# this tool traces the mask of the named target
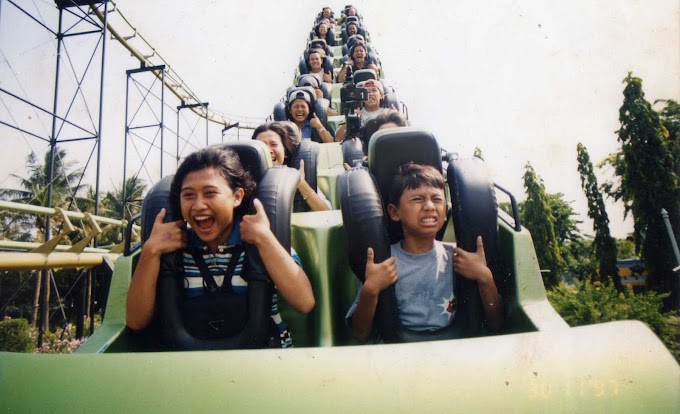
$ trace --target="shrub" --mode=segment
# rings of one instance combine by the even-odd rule
[[[678,335],[680,331],[680,324],[677,317],[674,313],[663,313],[663,300],[670,294],[659,294],[653,291],[635,294],[630,286],[620,293],[611,283],[596,285],[587,280],[583,281],[576,280],[573,286],[561,284],[547,292],[548,299],[557,311],[570,326],[577,326],[619,320],[639,320],[648,325],[664,343],[669,350],[673,353],[676,359],[680,361],[680,348],[678,342]]]
[[[0,322],[0,351],[19,352],[33,352],[33,342],[30,336],[30,328],[26,319],[19,318],[21,319],[6,319]]]

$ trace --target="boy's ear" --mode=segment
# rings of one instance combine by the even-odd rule
[[[243,188],[239,188],[233,193],[234,199],[234,207],[239,207],[243,201],[245,194]]]
[[[398,207],[393,204],[388,204],[387,209],[391,219],[396,222],[400,221],[400,218],[398,214]]]

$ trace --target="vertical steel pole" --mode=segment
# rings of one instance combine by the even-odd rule
[[[165,80],[165,75],[166,71],[163,67],[161,75],[161,102],[160,125],[160,129],[161,151],[160,169],[161,179],[164,176],[163,171],[164,147],[164,102]]]
[[[95,215],[98,215],[99,210],[100,190],[101,153],[103,114],[105,71],[107,34],[108,16],[108,6],[109,0],[104,0],[104,19],[102,29],[102,50],[100,80],[99,117],[98,125],[97,146],[97,162],[96,183],[95,206]],[[97,272],[93,269],[92,286],[92,299],[89,304],[90,308],[90,336],[94,331],[94,299],[96,296],[96,288]],[[97,247],[97,238],[95,237],[93,246]],[[122,186],[125,187],[124,181]]]
[[[127,154],[128,150],[129,130],[130,132],[129,123],[129,84],[132,74],[127,70],[126,84],[125,103],[125,126],[124,149],[123,174],[123,186],[122,197],[123,197],[121,209],[121,218],[125,219],[125,204],[127,197],[127,190],[126,186],[127,174]]]
[[[208,131],[209,123],[208,117],[209,119],[208,108],[209,103],[205,103],[204,106],[205,111],[206,129],[206,146],[210,145],[209,144],[209,135]]]
[[[63,9],[59,8],[59,19],[57,37],[57,49],[55,73],[54,94],[52,120],[52,127],[50,139],[50,153],[48,162],[47,185],[47,194],[46,207],[51,207],[52,191],[52,184],[54,176],[53,167],[57,141],[56,135],[57,131],[57,117],[60,68],[61,51],[63,39],[62,27],[63,17]],[[41,277],[40,306],[40,320],[38,338],[38,347],[41,347],[45,328],[49,322],[49,302],[48,297],[50,279],[48,270],[41,270]],[[49,216],[46,216],[45,225],[45,241],[51,239],[51,221]]]
[[[675,257],[676,261],[676,265],[680,265],[680,251],[676,240],[674,234],[669,218],[668,212],[663,208],[661,210],[661,214],[667,230],[671,244]]]
[[[100,84],[99,113],[97,141],[97,160],[95,206],[95,215],[98,215],[99,211],[100,189],[101,154],[102,128],[103,121],[102,119],[104,98],[103,100],[104,90],[106,53],[107,33],[108,7],[108,0],[104,0],[104,19],[102,29],[102,54],[101,61]],[[95,239],[95,247],[96,245],[96,237]]]
[[[181,104],[181,105],[177,107],[177,113],[176,111],[177,116],[176,143],[176,170],[179,166],[179,162],[180,156],[179,157],[180,145],[180,130],[179,132],[180,124],[180,112],[181,108],[184,104],[184,102],[182,99]]]

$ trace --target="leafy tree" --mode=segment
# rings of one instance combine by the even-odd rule
[[[591,280],[597,278],[597,271],[598,265],[596,256],[594,255],[593,238],[586,236],[577,240],[571,241],[561,247],[562,256],[565,261],[567,272],[582,280]]]
[[[660,120],[667,131],[668,147],[671,153],[671,157],[675,162],[674,170],[677,177],[680,177],[680,104],[673,100],[657,100],[654,104],[661,102],[666,105],[659,111]],[[676,237],[680,234],[680,217],[675,217],[671,222],[675,224],[674,229]],[[678,186],[677,198],[680,199],[680,186]]]
[[[662,208],[669,212],[670,218],[677,218],[680,211],[680,202],[678,198],[678,177],[675,171],[676,164],[669,149],[668,140],[668,132],[649,102],[644,99],[641,79],[630,74],[625,78],[624,101],[619,111],[620,128],[617,132],[621,147],[620,152],[611,155],[606,162],[611,164],[620,180],[618,187],[609,182],[604,189],[617,200],[623,200],[626,213],[632,213],[634,220],[634,234],[636,246],[649,269],[648,286],[662,292],[669,292],[673,287],[673,269],[675,261],[660,212]],[[677,305],[680,292],[673,292],[671,303]]]
[[[604,203],[587,149],[580,142],[577,146],[577,153],[578,169],[581,179],[581,185],[588,203],[588,215],[593,221],[593,229],[595,233],[594,246],[599,265],[600,272],[600,276],[610,278],[614,283],[618,291],[623,288],[619,275],[618,277],[616,244],[610,234],[608,217]]]
[[[616,246],[617,250],[617,260],[626,259],[634,257],[635,253],[635,245],[631,237],[624,239],[615,239]]]
[[[550,202],[542,180],[538,176],[529,162],[525,166],[525,173],[523,177],[527,198],[520,212],[523,225],[531,232],[535,245],[539,263],[542,268],[549,270],[549,274],[543,273],[543,279],[546,287],[553,287],[558,283],[565,265],[561,255],[560,248],[555,231],[556,220],[550,207]]]
[[[564,201],[564,193],[550,194],[546,193],[550,209],[555,219],[555,223],[554,227],[555,231],[555,235],[559,244],[563,245],[569,242],[574,242],[579,240],[582,238],[578,230],[578,225],[583,222],[574,218],[579,215],[572,209],[571,202]]]

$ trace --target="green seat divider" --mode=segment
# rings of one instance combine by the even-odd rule
[[[296,347],[349,345],[355,343],[351,338],[351,332],[344,322],[344,318],[356,295],[357,281],[349,267],[347,258],[345,233],[342,224],[342,213],[338,210],[329,211],[296,213],[292,214],[292,244],[300,259],[313,288],[316,304],[314,309],[307,315],[303,315],[290,308],[281,297],[279,307],[283,319],[286,323]]]
[[[335,115],[337,116],[328,116],[327,123],[328,128],[333,132],[334,136],[337,135],[337,132],[339,128],[345,121],[344,116],[340,115]]]
[[[333,67],[336,68],[340,68],[341,66],[342,61],[343,57],[342,55],[334,55],[333,58]]]
[[[318,158],[317,165],[318,170],[336,169],[343,170],[343,158],[341,145],[338,143],[320,143],[320,149]]]
[[[317,164],[317,184],[320,191],[322,191],[331,204],[331,208],[336,209],[340,208],[339,200],[337,196],[337,185],[336,187],[337,176],[344,171],[343,163],[342,148],[340,143],[325,143],[320,145],[320,149]]]
[[[333,49],[334,59],[341,59],[343,55],[342,50],[342,45],[338,46],[333,46]]]
[[[342,109],[340,91],[342,87],[342,84],[338,83],[333,83],[332,85],[331,96],[331,104],[333,108],[334,108],[339,115],[342,115]]]
[[[344,171],[336,169],[327,169],[321,170],[320,168],[317,172],[317,184],[320,191],[322,191],[331,204],[331,208],[335,210],[340,208],[339,198],[337,196],[337,177]]]

